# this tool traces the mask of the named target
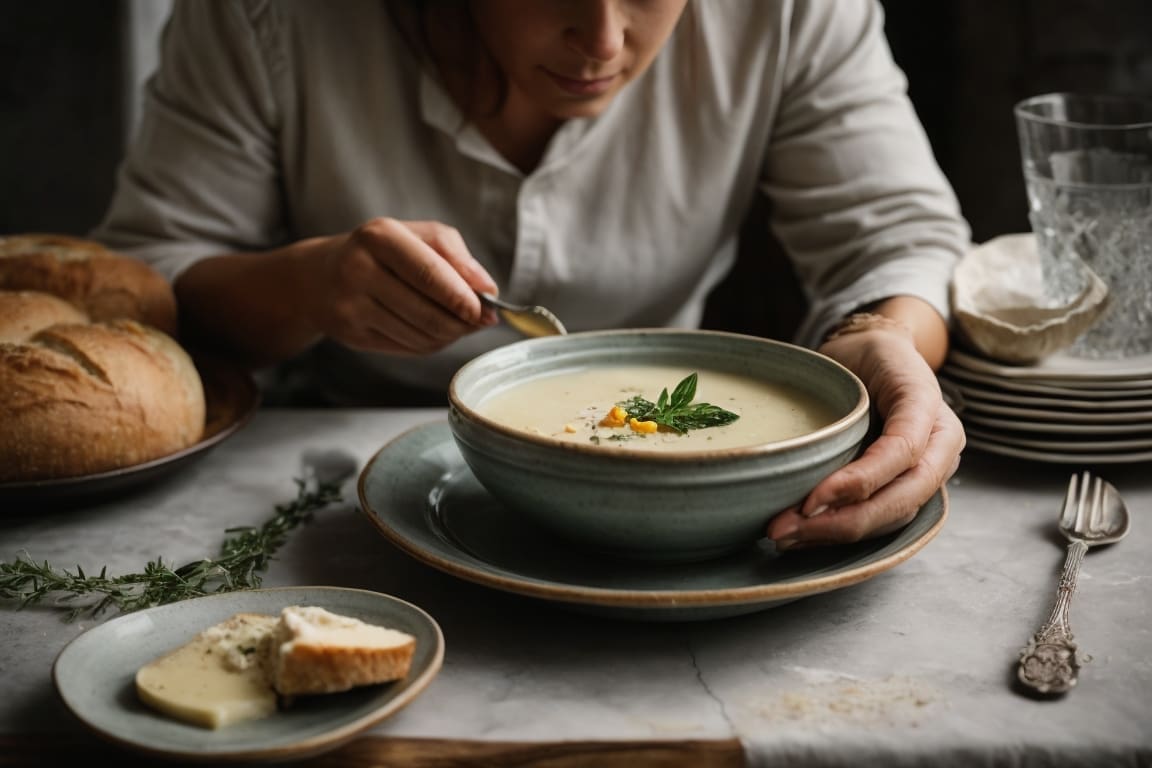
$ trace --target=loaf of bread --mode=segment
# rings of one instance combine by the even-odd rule
[[[206,404],[202,381],[190,356],[172,337],[153,327],[126,319],[87,323],[84,312],[51,295],[30,291],[0,291],[0,482],[52,479],[97,473],[139,464],[187,448],[201,439],[205,426]]]
[[[336,614],[315,606],[293,606],[284,609],[272,635],[269,664],[270,683],[281,696],[331,693],[345,691],[355,687],[401,679],[408,674],[415,648],[415,637],[397,630],[368,624],[357,619]]]
[[[144,262],[115,252],[94,241],[62,235],[31,233],[0,237],[0,290],[27,290],[48,293],[63,299],[84,310],[94,322],[126,318],[157,328],[174,337],[177,333],[177,305],[171,285],[164,277]]]
[[[0,482],[58,479],[114,470],[157,459],[194,445],[204,434],[206,406],[203,384],[191,358],[175,339],[178,327],[175,295],[168,281],[146,263],[111,250],[94,241],[62,235],[32,233],[0,237]]]

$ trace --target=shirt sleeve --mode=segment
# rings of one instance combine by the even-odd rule
[[[279,178],[276,134],[278,115],[268,72],[276,57],[259,45],[271,23],[274,4],[263,2],[201,2],[197,0],[176,0],[163,34],[160,64],[146,86],[141,124],[118,171],[116,188],[104,218],[90,235],[118,251],[138,256],[172,280],[193,262],[208,255],[275,244],[283,239],[284,217]]]
[[[967,247],[970,234],[952,190],[940,170],[906,92],[906,79],[892,59],[883,31],[883,12],[876,0],[797,0],[791,23],[779,112],[765,156],[761,187],[773,202],[773,229],[791,255],[809,301],[809,312],[797,335],[797,343],[814,346],[834,322],[862,305],[895,295],[912,295],[928,301],[946,320],[949,316],[948,287],[954,265]]]

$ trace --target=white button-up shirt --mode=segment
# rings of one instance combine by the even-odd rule
[[[906,83],[885,42],[881,9],[874,0],[692,0],[667,45],[644,75],[626,87],[599,117],[567,121],[553,138],[538,168],[525,175],[495,151],[412,54],[378,0],[177,2],[165,35],[160,68],[148,86],[140,131],[125,160],[107,217],[92,236],[148,260],[172,280],[197,259],[224,252],[264,249],[301,238],[347,231],[375,216],[441,221],[456,227],[511,301],[546,305],[573,331],[617,327],[696,326],[706,297],[732,266],[740,224],[758,189],[772,198],[774,231],[791,255],[811,310],[794,342],[813,345],[832,322],[864,303],[899,294],[922,297],[947,317],[950,272],[968,243],[968,229],[905,94]],[[319,350],[330,383],[380,377],[410,385],[442,388],[460,363],[515,336],[499,326],[473,334],[437,354],[416,358],[354,352],[325,341]]]

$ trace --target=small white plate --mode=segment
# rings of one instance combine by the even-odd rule
[[[949,354],[950,361],[967,369],[990,374],[1004,378],[1054,382],[1058,381],[1077,382],[1122,381],[1148,383],[1152,382],[1152,355],[1143,355],[1135,357],[1111,360],[1097,360],[1072,357],[1059,352],[1033,365],[1004,365],[953,347]]]
[[[1038,394],[1031,395],[1008,391],[1002,391],[995,388],[966,383],[962,379],[948,375],[941,375],[941,380],[959,391],[966,401],[973,399],[992,403],[1044,410],[1048,409],[1070,413],[1077,412],[1087,416],[1097,413],[1125,412],[1142,411],[1152,413],[1152,398],[1110,399],[1091,400]]]
[[[1152,450],[1140,451],[1087,451],[1051,449],[1045,446],[1037,447],[1027,447],[1006,444],[993,436],[987,437],[978,432],[969,431],[967,437],[967,447],[994,454],[1047,463],[1084,465],[1125,464],[1152,461]]]
[[[974,371],[946,362],[939,372],[942,376],[971,385],[999,391],[1081,400],[1152,399],[1152,382],[1108,381],[1079,381],[1061,384],[1000,377],[991,374]]]
[[[1009,431],[997,431],[970,425],[966,425],[967,436],[987,441],[993,441],[1003,445],[1046,451],[1085,454],[1106,454],[1130,452],[1140,452],[1152,450],[1152,438],[1136,439],[1096,439],[1057,435],[1035,435]]]
[[[66,706],[94,733],[116,744],[158,757],[205,761],[274,761],[302,759],[333,749],[407,705],[423,691],[439,671],[444,655],[444,639],[438,624],[421,609],[397,598],[371,591],[330,587],[296,587],[239,591],[186,600],[116,617],[79,635],[60,652],[53,666],[54,682]],[[268,717],[211,730],[177,721],[146,707],[135,694],[134,673],[146,663],[188,642],[199,632],[241,611],[274,615],[288,605],[317,605],[337,613],[412,634],[416,639],[416,649],[409,675],[401,681],[329,695],[299,698],[291,708]]]
[[[1131,423],[1111,424],[1083,424],[1059,423],[1048,420],[1035,421],[1024,419],[1011,419],[988,416],[965,408],[959,414],[962,421],[967,425],[973,424],[996,430],[1005,430],[1030,434],[1062,436],[1075,439],[1108,438],[1122,439],[1130,443],[1127,447],[1143,446],[1152,447],[1152,425],[1147,421],[1135,420]]]

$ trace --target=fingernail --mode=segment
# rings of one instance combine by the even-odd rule
[[[787,550],[796,546],[799,540],[795,539],[779,539],[775,541],[777,551],[782,551]]]
[[[798,522],[794,520],[787,520],[783,526],[780,529],[775,531],[774,539],[778,541],[782,539],[787,539],[793,536],[799,528]]]
[[[830,508],[828,504],[824,504],[819,506],[807,513],[803,513],[805,517],[810,518],[818,516],[826,512]]]

